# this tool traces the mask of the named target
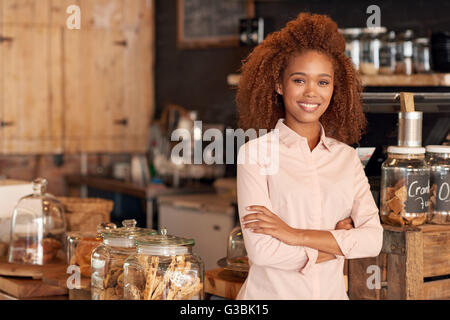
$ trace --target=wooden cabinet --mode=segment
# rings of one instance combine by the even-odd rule
[[[51,21],[49,8],[52,1],[56,0],[1,0],[0,5],[2,8],[0,9],[2,14],[0,19],[1,23],[9,25],[44,25],[49,26]]]
[[[146,152],[148,130],[154,107],[153,69],[154,59],[154,0],[0,0],[0,34],[4,40],[0,42],[0,119],[0,152],[24,154],[74,152]],[[67,7],[74,4],[81,7],[81,30],[71,30],[66,27]]]
[[[5,24],[2,28],[2,35],[5,40],[1,43],[2,61],[3,65],[0,71],[1,77],[1,107],[2,111],[1,122],[1,152],[6,153],[22,154],[27,153],[62,153],[62,98],[61,94],[62,68],[61,63],[53,63],[53,61],[61,61],[61,30],[44,26],[24,26]]]
[[[122,120],[126,119],[123,108],[123,88],[124,48],[115,42],[125,41],[121,32],[89,29],[82,32],[67,32],[64,43],[65,51],[64,59],[66,68],[64,81],[65,101],[65,150],[72,151],[104,151],[121,148],[118,144],[119,137],[123,136],[126,126],[121,124]]]
[[[90,23],[79,31],[67,31],[64,40],[65,52],[64,56],[65,66],[64,90],[65,94],[65,139],[64,148],[66,152],[145,152],[147,147],[148,130],[153,111],[154,92],[153,85],[153,65],[154,59],[153,48],[154,36],[151,15],[146,14],[147,20],[139,20],[144,15],[138,15],[137,11],[148,12],[152,7],[137,7],[136,14],[126,10],[116,10],[123,5],[122,1],[114,0],[108,1],[102,0],[103,8],[106,12],[103,20],[99,19],[101,13],[95,14],[99,9],[90,2],[81,1],[83,13],[88,6],[91,17],[87,19]],[[133,1],[133,4],[146,4],[148,0]],[[109,28],[105,27],[110,23],[113,27]],[[83,7],[87,2],[91,5]],[[126,20],[130,22],[127,28]],[[128,15],[129,19],[124,18]]]

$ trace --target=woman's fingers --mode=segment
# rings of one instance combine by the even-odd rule
[[[261,212],[257,212],[255,213],[248,214],[242,218],[242,220],[244,223],[249,221],[256,220],[266,221],[270,221],[270,217],[269,217]]]
[[[348,230],[354,228],[353,221],[351,218],[352,217],[350,217],[342,220],[337,223],[335,229],[344,229]]]
[[[348,230],[353,229],[353,226],[351,224],[345,223],[347,224],[341,223],[339,225],[338,223],[335,229],[338,230],[343,230],[341,229]]]
[[[259,229],[255,229],[251,230],[252,232],[260,234],[264,234],[274,236],[274,229],[268,228],[257,228]]]
[[[350,218],[346,218],[338,222],[338,223],[342,223],[346,224],[351,223],[353,222],[351,218],[349,217]]]
[[[273,225],[267,222],[263,221],[254,221],[256,222],[251,222],[244,224],[244,228],[256,229],[263,228],[268,228],[273,227]]]
[[[264,206],[255,205],[253,206],[249,206],[245,208],[246,210],[253,211],[259,211],[264,213],[268,215],[274,215],[273,213]]]

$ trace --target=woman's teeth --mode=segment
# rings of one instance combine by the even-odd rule
[[[319,104],[313,104],[299,103],[299,105],[305,108],[311,108],[311,109],[315,108],[319,106]]]

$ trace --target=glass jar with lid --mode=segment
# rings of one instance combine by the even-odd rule
[[[430,145],[426,147],[426,155],[427,161],[430,167],[430,196],[428,217],[427,222],[434,224],[450,224],[450,146],[438,145]]]
[[[389,75],[394,74],[395,68],[395,62],[396,56],[395,58],[396,48],[396,35],[394,31],[390,31],[381,37],[381,42],[379,54],[380,63],[379,72],[381,74]]]
[[[395,73],[398,74],[411,75],[413,71],[413,40],[414,32],[411,30],[406,30],[401,32],[397,38],[396,47],[396,68]]]
[[[362,74],[367,75],[374,75],[378,74],[380,65],[379,57],[379,53],[381,41],[381,36],[388,30],[384,27],[372,27],[368,28],[365,28],[361,39],[360,58],[360,70]]]
[[[413,47],[414,72],[419,73],[427,73],[431,71],[430,61],[430,57],[429,38],[418,38],[414,40]]]
[[[356,70],[359,70],[360,60],[360,41],[363,30],[362,28],[347,28],[339,30],[344,37],[346,42],[345,54],[351,59],[354,65]]]
[[[46,192],[47,188],[47,180],[43,178],[38,178],[32,182],[33,193],[20,199],[14,210],[11,224],[10,245],[8,257],[8,263],[18,263],[40,265],[44,265],[54,261],[58,254],[64,255],[64,243],[65,239],[66,223],[63,206],[54,196]]]
[[[380,208],[381,219],[384,223],[396,226],[410,225],[415,226],[420,225],[426,222],[427,217],[430,187],[430,168],[427,163],[425,157],[425,148],[421,147],[413,147],[391,146],[388,149],[388,156],[382,165],[381,181]]]
[[[142,237],[136,239],[137,252],[126,260],[124,267],[124,297],[128,300],[200,300],[204,298],[204,265],[201,259],[192,252],[192,248],[194,245],[194,240],[168,235],[166,229],[161,229],[161,235]]]
[[[102,231],[103,240],[103,244],[95,248],[92,253],[91,260],[92,271],[91,280],[91,288],[92,300],[123,300],[123,265],[127,257],[135,252],[135,238],[140,236],[156,234],[155,230],[136,227],[136,219],[122,221],[123,227]]]
[[[244,241],[241,226],[236,226],[230,233],[228,242],[227,253],[227,267],[234,271],[247,272],[249,268],[248,259]]]
[[[85,277],[91,277],[91,256],[94,249],[98,246],[103,243],[102,232],[117,228],[114,223],[107,222],[97,225],[97,232],[83,231],[75,231],[67,233],[67,261],[69,265],[75,265],[79,267],[81,275]]]

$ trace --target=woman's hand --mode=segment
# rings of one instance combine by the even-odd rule
[[[242,219],[243,227],[249,229],[255,233],[266,234],[278,239],[283,242],[289,245],[299,245],[299,239],[298,230],[289,226],[280,218],[275,214],[263,206],[250,206],[245,208],[250,211],[254,211],[254,213],[248,214]]]
[[[338,222],[335,227],[335,230],[349,230],[353,228],[354,228],[353,220],[349,217],[349,218],[344,219]]]

